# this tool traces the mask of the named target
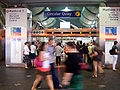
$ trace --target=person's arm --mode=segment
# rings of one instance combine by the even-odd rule
[[[63,53],[63,50],[61,46],[60,48],[60,52]]]
[[[105,55],[104,51],[103,53],[102,51],[102,55]]]
[[[119,53],[120,52],[116,49],[115,48],[115,53]]]
[[[95,50],[92,55],[89,56],[92,57],[99,55],[98,54]]]
[[[36,47],[34,45],[34,51],[36,51]]]
[[[42,51],[40,51],[39,55],[40,61],[50,60],[52,58],[44,58],[43,56],[44,52]]]

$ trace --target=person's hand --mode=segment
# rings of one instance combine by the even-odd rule
[[[88,55],[91,57],[92,59],[92,55]]]
[[[104,51],[103,53],[102,51],[102,55],[105,55]]]

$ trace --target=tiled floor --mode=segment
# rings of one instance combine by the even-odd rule
[[[5,68],[5,67],[0,69],[0,90],[31,90],[32,85],[34,80],[35,80],[35,70],[34,68],[32,69],[27,70],[23,68]],[[103,75],[98,75],[98,78],[92,78],[91,75],[92,77],[92,72],[84,71],[83,70],[84,81],[83,79],[84,90],[120,90],[120,70],[119,70],[116,72],[115,72],[110,69],[105,69],[105,74]],[[60,82],[62,81],[63,70],[62,66],[61,68],[56,68],[56,72],[57,71]],[[49,89],[47,85],[46,80],[43,80],[42,87],[42,89],[37,89],[40,90],[49,90]]]

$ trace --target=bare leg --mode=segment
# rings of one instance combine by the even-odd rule
[[[99,73],[104,73],[104,72],[101,66],[101,62],[99,60],[98,65],[98,69]]]
[[[53,84],[52,77],[51,75],[47,75],[46,77],[48,85],[50,89],[50,90],[54,90]]]
[[[26,62],[25,65],[26,70],[28,67]]]
[[[93,61],[94,73],[94,77],[97,77],[97,61]]]
[[[42,79],[42,76],[40,75],[36,75],[36,80],[34,82],[31,90],[36,90],[36,87],[41,79]]]
[[[35,61],[31,60],[32,66],[34,66],[34,62]]]

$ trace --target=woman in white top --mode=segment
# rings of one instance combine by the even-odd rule
[[[61,47],[61,43],[59,42],[55,48],[56,58],[56,65],[60,65],[61,61],[61,56],[63,51]]]
[[[35,47],[34,43],[33,41],[30,47],[31,51],[31,56],[30,54],[31,57],[31,61],[33,67],[34,65],[34,61],[33,60],[35,59],[36,55],[35,56],[36,46]]]
[[[50,67],[50,61],[51,59],[48,50],[47,52],[48,46],[48,44],[44,42],[42,42],[39,49],[39,53],[38,58],[39,56],[39,61],[43,62],[42,63],[42,66],[40,67],[36,67],[36,78],[34,82],[31,90],[36,90],[36,88],[38,84],[41,80],[43,76],[45,76],[49,87],[51,89],[49,90],[54,90],[52,78]]]
[[[25,42],[24,51],[23,49],[24,54],[24,58],[23,62],[25,63],[25,68],[28,69],[28,64],[30,61],[30,56],[29,55],[30,51],[29,46],[29,42]]]

